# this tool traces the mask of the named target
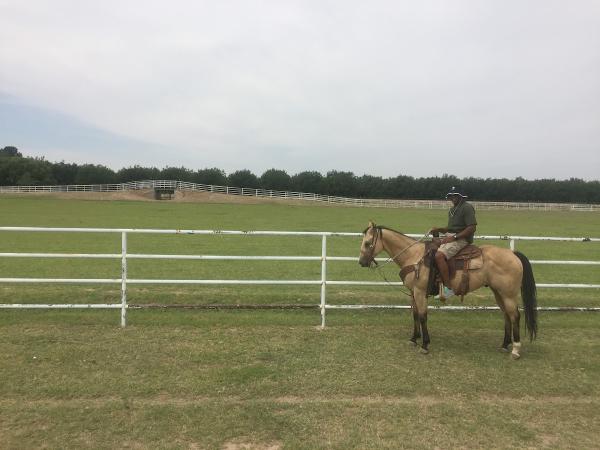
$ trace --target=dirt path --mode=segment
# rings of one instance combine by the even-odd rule
[[[35,197],[54,198],[70,200],[126,201],[170,202],[193,203],[259,204],[278,204],[299,205],[322,206],[328,205],[325,203],[303,200],[281,199],[275,198],[266,198],[251,196],[231,195],[216,193],[188,191],[176,191],[174,197],[170,200],[156,200],[154,197],[154,191],[150,189],[116,192],[69,192],[2,194],[13,197]]]

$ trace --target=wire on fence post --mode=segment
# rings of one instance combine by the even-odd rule
[[[327,236],[323,234],[322,239],[322,244],[321,267],[321,300],[320,304],[321,314],[321,327],[324,328],[325,326],[326,300],[326,275],[327,269],[326,265],[327,247],[326,240]]]
[[[127,323],[127,316],[126,318],[127,310],[127,294],[126,290],[127,280],[127,233],[122,231],[122,243],[121,266],[121,327],[125,327]]]

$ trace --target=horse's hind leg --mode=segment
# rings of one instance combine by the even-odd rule
[[[509,351],[509,348],[508,348],[512,341],[511,337],[512,333],[512,328],[511,321],[508,315],[506,313],[504,314],[505,324],[504,333],[504,337],[501,349],[502,351],[507,352]]]
[[[507,313],[510,319],[512,326],[512,330],[513,342],[511,355],[514,360],[520,358],[520,350],[521,346],[520,337],[520,313],[515,299],[509,299],[508,302],[510,302],[510,308],[507,308]]]
[[[505,301],[498,291],[494,289],[492,289],[497,303],[503,313],[504,317],[504,335],[503,342],[501,348],[502,351],[507,352],[509,351],[509,346],[511,343],[514,330],[514,322],[513,320],[507,311],[505,305]],[[517,336],[516,342],[520,342],[519,335],[519,320],[517,315],[517,321],[516,326],[517,332],[516,336]],[[518,313],[518,307],[516,311]]]
[[[520,358],[520,350],[521,346],[520,337],[520,314],[517,301],[515,298],[504,298],[504,311],[510,322],[510,331],[512,335],[512,349],[511,356],[514,360]],[[505,326],[507,330],[509,327],[508,322]],[[505,342],[506,340],[506,330],[505,332]]]

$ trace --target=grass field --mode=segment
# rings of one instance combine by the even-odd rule
[[[329,311],[327,328],[320,331],[318,310],[256,311],[130,310],[128,328],[120,329],[117,311],[0,311],[0,448],[491,448],[598,448],[600,412],[600,317],[592,313],[541,313],[538,340],[524,343],[522,359],[516,362],[496,350],[502,339],[502,319],[497,312],[450,313],[430,312],[431,354],[425,357],[406,344],[413,320],[407,311]],[[3,226],[125,227],[130,228],[361,231],[370,218],[408,233],[419,233],[444,222],[443,211],[369,209],[268,204],[238,205],[116,201],[76,201],[29,197],[0,197]],[[215,236],[134,236],[130,240],[130,251],[154,253],[294,255],[320,255],[320,240]],[[143,286],[130,289],[131,303],[318,303],[319,287],[195,287]],[[253,278],[318,279],[319,263],[265,263],[248,265],[217,262],[160,264],[137,261],[130,267],[130,276],[144,278]],[[479,235],[596,236],[599,222],[597,213],[479,211]],[[0,242],[0,252],[120,252],[119,236],[4,233]],[[118,287],[74,286],[22,286],[0,285],[0,303],[118,302]],[[119,277],[118,261],[96,261],[88,267],[79,262],[21,259],[0,259],[1,276]],[[595,243],[522,243],[517,246],[531,259],[573,259],[600,260],[600,249]],[[329,303],[406,303],[396,288],[329,288]],[[537,282],[598,282],[598,269],[534,266]],[[598,292],[591,290],[539,290],[539,305],[599,305]],[[353,263],[329,263],[331,279],[379,279],[378,275]],[[329,255],[352,256],[358,253],[359,239],[331,238]],[[489,293],[483,290],[464,298],[467,304],[494,304]],[[398,270],[390,268],[387,277],[396,280]]]

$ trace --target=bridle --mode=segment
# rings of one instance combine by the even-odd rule
[[[377,242],[382,236],[382,230],[381,226],[376,226],[371,228],[375,230],[375,235],[373,240],[367,247],[369,251],[367,255],[369,263],[368,267],[372,269],[376,269],[378,273],[385,282],[389,285],[391,285],[390,281],[387,278],[382,267],[394,260],[394,258],[398,256],[416,243],[419,242],[418,241],[410,245],[404,249],[399,253],[393,257],[388,258],[380,267],[376,260],[374,255]],[[412,292],[406,292],[401,287],[400,292],[412,298]]]
[[[382,234],[382,226],[376,226],[371,228],[376,230],[374,239],[372,243],[367,246],[369,250],[370,254],[368,254],[369,260],[369,266],[370,268],[374,262],[375,267],[378,267],[378,263],[375,259],[374,253],[377,242]],[[417,240],[416,240],[393,256],[390,256],[383,264],[385,265],[395,260],[399,256],[412,247],[417,244],[423,241],[429,235],[428,231],[427,233]]]
[[[374,252],[377,242],[382,236],[382,226],[376,226],[371,228],[375,230],[375,236],[372,243],[367,246],[369,252],[368,256],[369,260],[369,264],[368,267],[376,269],[385,282],[390,283],[381,269],[387,264],[388,264],[396,259],[399,256],[415,245],[421,242],[429,236],[429,232],[425,233],[422,237],[416,240],[393,256],[389,257],[380,267],[375,258]],[[400,291],[409,296],[412,296],[412,293]],[[420,259],[419,264],[422,262],[423,258]],[[365,233],[368,231],[367,229]]]
[[[373,265],[378,268],[378,264],[375,258],[375,249],[378,241],[382,233],[381,227],[377,226],[371,228],[375,230],[375,235],[373,240],[370,244],[366,246],[369,251],[368,255],[368,267],[373,267]]]

